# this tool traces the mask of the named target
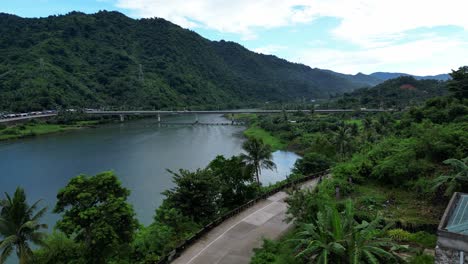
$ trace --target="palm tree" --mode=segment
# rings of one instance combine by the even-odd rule
[[[317,214],[316,220],[311,224],[303,225],[302,231],[297,234],[297,238],[288,241],[297,243],[296,249],[298,253],[295,257],[305,257],[313,263],[319,263],[323,264],[334,263],[348,263],[352,264],[367,263],[373,264],[380,263],[385,263],[399,259],[394,253],[394,250],[399,248],[391,239],[384,237],[389,226],[379,230],[379,225],[380,219],[378,218],[369,223],[363,220],[360,224],[354,219],[354,209],[350,200],[346,205],[346,209],[340,214],[335,207],[323,207]]]
[[[253,167],[256,178],[258,184],[260,184],[259,176],[261,172],[261,169],[276,169],[276,165],[272,160],[272,150],[270,145],[264,143],[263,140],[254,137],[250,137],[242,146],[243,150],[247,152],[247,154],[241,154],[241,156],[245,162]]]
[[[452,167],[452,174],[446,175],[442,175],[438,177],[434,180],[434,184],[433,189],[436,190],[442,186],[446,186],[444,194],[446,196],[451,196],[456,190],[461,190],[464,184],[468,184],[468,157],[461,160],[455,159],[446,159],[443,163]]]
[[[0,236],[3,240],[0,240],[0,264],[3,264],[13,251],[15,250],[21,264],[31,263],[33,253],[28,242],[30,241],[34,243],[34,244],[43,245],[43,240],[46,236],[45,233],[39,232],[40,229],[47,228],[47,225],[38,223],[39,219],[43,216],[47,209],[43,208],[36,212],[40,200],[29,206],[26,201],[26,196],[24,190],[18,187],[12,198],[5,192],[6,199],[0,200]]]
[[[343,124],[343,125],[339,126],[337,131],[333,132],[334,138],[334,143],[337,145],[341,160],[343,160],[349,148],[349,147],[351,140],[351,132],[350,128]]]
[[[346,253],[343,221],[338,214],[336,208],[330,208],[323,212],[319,211],[315,222],[311,224],[306,224],[302,226],[302,231],[297,234],[297,238],[289,240],[290,242],[297,243],[296,250],[298,253],[296,257],[309,259],[313,263],[325,264],[332,263],[340,263],[342,259],[344,259]]]

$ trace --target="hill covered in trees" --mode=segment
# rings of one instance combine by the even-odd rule
[[[420,104],[430,98],[444,95],[448,93],[446,82],[432,79],[424,79],[418,80],[411,76],[402,76],[397,78],[388,80],[371,88],[361,88],[345,94],[336,98],[332,104],[341,108],[354,108],[359,107],[378,108],[381,106],[385,108],[403,108],[409,106]]]
[[[216,42],[210,41],[189,30],[184,29],[163,19],[145,19],[135,20],[116,12],[103,11],[92,15],[74,12],[61,16],[52,16],[45,18],[26,18],[0,13],[0,110],[22,111],[61,107],[96,107],[154,109],[177,107],[229,107],[244,106],[250,103],[270,101],[286,101],[298,98],[323,98],[336,93],[352,90],[362,86],[329,72],[294,63],[272,56],[254,53],[235,43],[223,41]]]

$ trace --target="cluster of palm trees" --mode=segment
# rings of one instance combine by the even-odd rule
[[[386,232],[389,226],[380,229],[380,219],[378,218],[370,222],[363,221],[360,223],[355,220],[354,213],[354,209],[352,204],[349,200],[346,204],[346,209],[342,212],[338,212],[335,206],[327,207],[323,207],[317,214],[315,220],[311,223],[302,226],[294,239],[288,240],[296,245],[297,257],[305,259],[310,263],[329,264],[350,263],[348,264],[368,263],[372,264],[385,263],[397,263],[401,260],[395,252],[402,247],[395,243],[387,236]]]
[[[41,232],[41,229],[46,229],[47,225],[39,223],[40,218],[44,215],[47,209],[43,208],[39,209],[38,205],[40,201],[35,202],[33,205],[29,206],[26,200],[26,196],[24,190],[20,188],[17,188],[12,198],[5,192],[6,198],[0,201],[0,264],[5,263],[7,258],[15,251],[20,264],[32,263],[33,253],[29,243],[31,242],[37,245],[43,245],[43,241],[46,235],[45,233]]]

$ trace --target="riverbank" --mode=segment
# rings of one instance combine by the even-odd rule
[[[90,128],[100,124],[100,121],[94,120],[89,120],[85,121],[78,121],[72,124],[52,124],[41,122],[35,121],[22,124],[18,124],[11,126],[0,126],[0,141],[15,140],[19,139],[32,137],[49,134],[60,133],[68,131],[86,128]]]
[[[233,116],[234,119],[240,120],[244,121],[247,125],[246,131],[245,129],[243,133],[246,137],[254,137],[262,139],[264,143],[265,143],[271,146],[273,151],[282,150],[287,150],[288,144],[283,140],[279,137],[260,127],[258,123],[258,116],[254,114],[238,114]]]

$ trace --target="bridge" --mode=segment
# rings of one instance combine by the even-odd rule
[[[359,110],[351,109],[328,109],[306,110],[269,110],[250,109],[246,110],[224,110],[202,111],[175,111],[153,110],[110,111],[92,110],[86,110],[84,113],[91,116],[119,116],[121,121],[124,121],[124,117],[129,115],[140,116],[158,116],[158,122],[161,122],[161,115],[191,115],[195,114],[197,116],[196,121],[198,121],[198,115],[207,114],[221,114],[225,115],[244,114],[277,114],[285,112],[288,113],[295,113],[299,112],[306,113],[312,113],[310,112],[329,114],[360,112],[370,113],[381,112],[391,112],[395,110],[373,109],[363,109]],[[58,115],[57,113],[49,113],[51,114],[31,115],[4,119],[0,119],[0,123],[7,123],[25,121],[32,119],[46,118]]]
[[[199,114],[221,114],[225,115],[242,114],[277,114],[286,112],[287,113],[298,113],[296,112],[309,113],[313,112],[316,113],[323,113],[327,114],[340,113],[350,113],[358,111],[363,112],[371,113],[378,112],[388,112],[392,110],[376,109],[364,109],[360,110],[350,109],[328,109],[306,110],[268,110],[249,109],[245,110],[222,110],[200,111],[177,111],[147,110],[119,111],[85,111],[85,113],[89,115],[106,116],[120,116],[120,120],[123,121],[125,116],[131,115],[148,116],[158,116],[158,122],[161,122],[161,115],[192,115],[194,114],[198,116]]]

